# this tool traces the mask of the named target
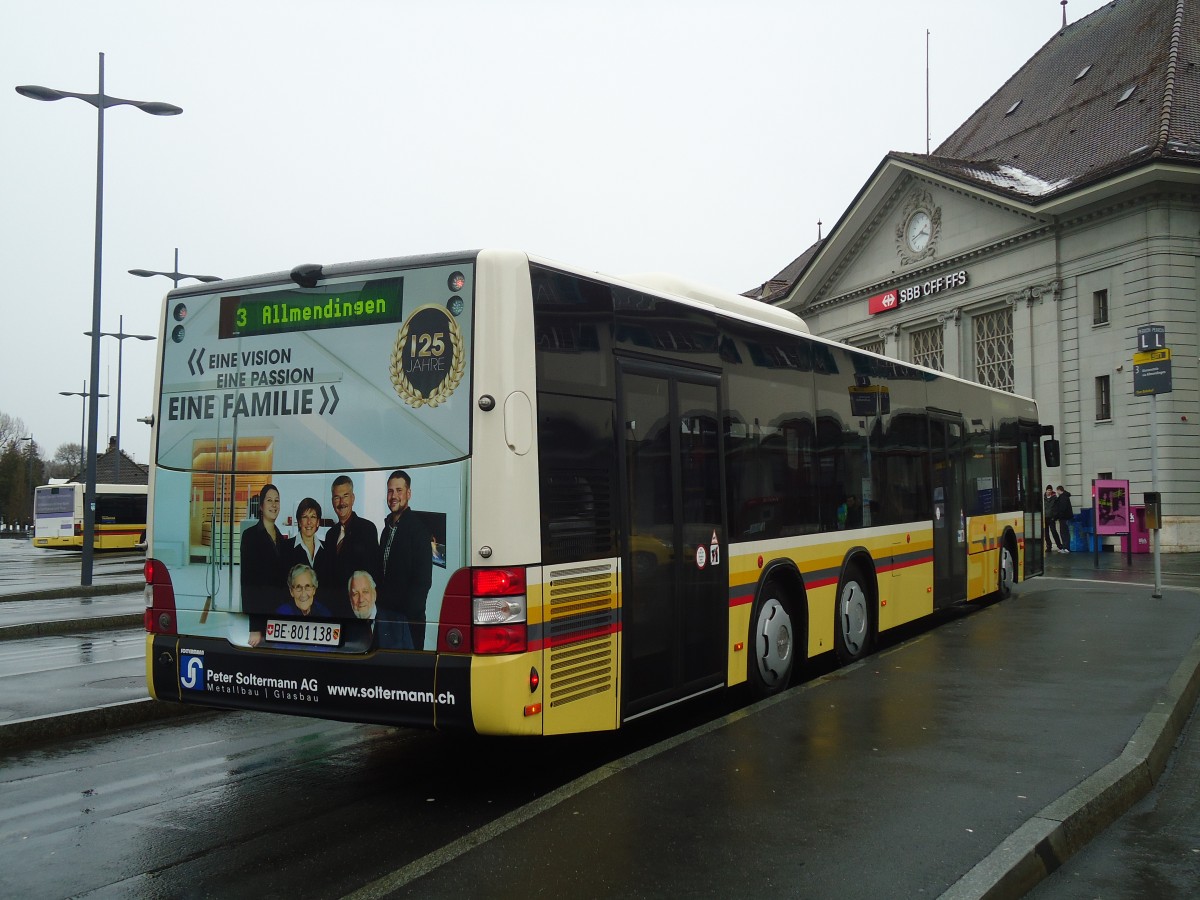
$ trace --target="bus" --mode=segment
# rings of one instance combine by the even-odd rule
[[[160,701],[487,734],[546,735],[614,730],[656,710],[745,684],[758,697],[782,691],[808,659],[830,653],[845,664],[870,654],[881,634],[950,606],[1009,593],[1014,584],[1043,572],[1041,464],[1057,465],[1058,445],[1031,400],[814,336],[799,317],[775,307],[660,277],[613,278],[514,251],[484,250],[321,266],[174,289],[165,297],[153,436],[145,624],[148,689]]]
[[[147,524],[148,487],[144,485],[110,484],[97,484],[93,542],[94,550],[130,550],[142,547],[146,543]],[[40,486],[35,489],[35,523],[33,546],[46,549],[83,549],[85,484],[68,482]]]

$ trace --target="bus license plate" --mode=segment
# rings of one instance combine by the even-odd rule
[[[267,620],[266,636],[267,640],[315,645],[338,646],[340,642],[341,626],[329,623],[305,622],[290,620]]]

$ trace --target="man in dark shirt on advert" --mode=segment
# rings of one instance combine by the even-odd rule
[[[384,521],[379,550],[381,576],[377,601],[377,626],[383,636],[387,629],[409,628],[413,649],[423,650],[426,619],[426,602],[432,579],[432,554],[430,533],[418,515],[410,508],[411,480],[406,472],[397,469],[387,480],[387,502],[389,514]],[[403,641],[395,640],[392,646],[402,646]]]
[[[329,592],[322,598],[338,618],[351,619],[355,616],[348,599],[348,589],[351,576],[356,570],[365,570],[377,576],[379,555],[378,534],[375,524],[360,517],[353,510],[355,498],[352,479],[342,474],[333,481],[331,489],[331,503],[339,521],[329,529],[323,542],[325,553],[325,571],[318,573],[321,584],[329,586]]]

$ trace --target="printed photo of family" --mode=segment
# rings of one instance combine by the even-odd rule
[[[274,645],[266,639],[268,617],[371,623],[379,648],[423,650],[434,559],[444,566],[445,550],[427,524],[426,515],[411,509],[412,481],[407,471],[395,470],[386,478],[387,513],[380,528],[355,512],[354,480],[343,474],[332,481],[330,503],[336,518],[321,539],[317,537],[324,518],[320,503],[312,497],[302,498],[295,509],[296,533],[289,537],[279,523],[282,501],[279,489],[269,482],[257,494],[257,521],[241,534],[240,577],[243,612],[250,616],[249,646]]]

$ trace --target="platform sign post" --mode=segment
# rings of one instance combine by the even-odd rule
[[[1157,454],[1157,394],[1171,392],[1171,352],[1167,345],[1165,326],[1158,324],[1138,325],[1137,334],[1138,352],[1134,354],[1134,396],[1150,395],[1151,399],[1150,428],[1152,492],[1158,497],[1157,474],[1158,465]],[[1161,598],[1161,564],[1159,531],[1154,529],[1151,533],[1153,547],[1154,569],[1154,598]]]

